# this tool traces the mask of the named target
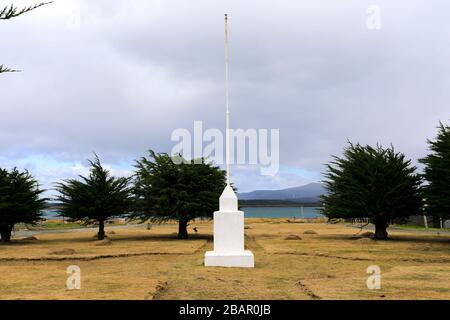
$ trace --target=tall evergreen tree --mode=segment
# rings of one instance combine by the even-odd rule
[[[191,220],[200,217],[211,218],[214,211],[218,210],[218,200],[226,184],[225,172],[212,164],[206,163],[204,159],[200,161],[174,161],[169,155],[164,153],[158,154],[150,150],[148,158],[144,157],[136,162],[136,168],[134,192],[136,199],[136,208],[131,218],[139,218],[143,221],[148,220],[160,222],[171,220],[176,220],[179,224],[178,239],[184,239],[188,238],[187,226]]]
[[[40,198],[41,194],[44,190],[39,189],[38,183],[28,171],[21,172],[15,168],[9,172],[4,169],[0,169],[0,234],[2,242],[9,242],[11,238],[11,234],[15,224],[20,223],[33,224],[41,220],[41,211],[45,206],[46,198]]]
[[[393,147],[384,149],[380,146],[375,147],[349,144],[351,145],[345,149],[343,158],[334,157],[334,161],[327,165],[325,186],[327,193],[323,198],[324,206],[323,213],[330,218],[368,218],[375,226],[375,239],[388,239],[387,228],[390,223],[405,220],[409,215],[421,214],[421,203],[420,188],[421,180],[420,176],[414,173],[416,168],[412,166],[410,160],[406,160],[403,154],[395,152]]]
[[[47,4],[48,4],[54,1],[49,1],[51,2],[44,2],[30,6],[25,7],[21,9],[13,5],[7,6],[0,9],[0,20],[8,20],[19,16],[25,13],[29,12]],[[2,64],[0,64],[0,73],[11,72],[18,72],[18,70],[12,69],[7,67]]]
[[[60,214],[74,221],[82,221],[86,223],[96,222],[99,226],[98,239],[102,240],[105,236],[104,226],[106,221],[114,217],[122,216],[129,213],[132,201],[129,184],[130,178],[121,177],[117,178],[110,175],[109,171],[103,168],[99,159],[96,154],[94,161],[89,161],[91,167],[89,177],[79,176],[81,180],[71,179],[66,180],[62,183],[58,183],[56,189],[60,194],[57,198],[60,204]]]
[[[440,123],[438,133],[435,140],[428,140],[428,143],[431,153],[419,161],[425,165],[424,172],[424,177],[428,183],[423,187],[424,192],[425,208],[428,215],[443,218],[450,218],[450,126]]]

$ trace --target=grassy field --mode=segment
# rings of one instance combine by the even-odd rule
[[[79,222],[64,221],[61,219],[53,219],[49,220],[44,220],[40,222],[35,225],[28,225],[20,223],[14,226],[16,230],[39,230],[60,229],[64,229],[85,228],[94,227],[94,224],[86,224]],[[122,225],[126,222],[116,220],[108,223],[108,225]]]
[[[10,244],[0,246],[0,299],[450,299],[450,235],[405,231],[391,231],[392,241],[374,241],[362,235],[366,232],[340,224],[302,223],[279,219],[246,219],[246,245],[255,255],[256,268],[251,269],[205,268],[203,264],[204,251],[212,249],[212,222],[195,222],[190,225],[191,240],[176,240],[177,225],[154,226],[149,231],[144,227],[107,230],[108,241],[96,241],[94,232],[81,229],[75,232],[36,235],[37,240],[15,240]],[[78,265],[81,269],[81,290],[66,290],[66,270],[69,265]],[[381,290],[369,290],[366,285],[367,276],[366,268],[377,264],[381,269]],[[298,240],[287,240],[287,236],[299,236]],[[193,226],[198,228],[198,234],[192,231]]]
[[[439,232],[450,232],[450,229],[448,228],[439,228],[429,227],[427,228],[423,226],[409,225],[394,225],[395,229],[396,228],[407,230],[418,230],[422,231]]]

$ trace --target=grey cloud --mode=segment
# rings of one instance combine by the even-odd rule
[[[173,144],[170,140],[171,131],[180,127],[191,129],[194,120],[203,120],[205,127],[223,128],[223,13],[230,13],[230,61],[232,125],[243,128],[280,128],[281,164],[319,172],[331,154],[339,154],[348,139],[365,143],[392,144],[415,160],[426,153],[426,138],[433,137],[438,120],[449,120],[450,77],[448,35],[450,23],[445,15],[450,5],[441,1],[317,1],[313,2],[275,1],[91,1],[72,1],[80,7],[80,29],[73,30],[66,27],[72,11],[61,1],[19,19],[2,23],[1,62],[23,69],[23,74],[0,75],[1,110],[0,125],[0,153],[10,161],[31,154],[48,154],[62,161],[82,161],[95,150],[113,166],[140,156],[149,148],[169,152]],[[265,177],[257,178],[252,170],[237,170],[243,177],[236,179],[244,190],[256,188],[308,182],[308,178],[286,175],[271,180]],[[382,10],[382,30],[372,32],[366,28],[366,9],[369,4],[378,4]]]

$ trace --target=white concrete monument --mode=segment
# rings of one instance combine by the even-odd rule
[[[225,14],[225,62],[226,105],[226,155],[227,177],[227,184],[219,199],[219,211],[214,212],[214,249],[205,253],[205,266],[238,267],[254,267],[254,256],[251,251],[245,250],[244,243],[244,212],[238,210],[238,200],[236,195],[230,184],[230,120],[228,86],[228,40],[227,15]]]

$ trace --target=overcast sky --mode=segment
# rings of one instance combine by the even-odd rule
[[[233,180],[240,191],[284,188],[321,180],[321,173],[332,154],[340,155],[348,140],[365,144],[392,144],[414,161],[427,153],[426,139],[434,137],[439,120],[449,123],[450,116],[450,18],[450,1],[368,1],[362,0],[278,1],[145,0],[56,0],[54,3],[12,20],[0,20],[0,62],[23,73],[0,74],[0,167],[28,168],[48,189],[60,179],[86,173],[86,161],[94,150],[115,174],[126,175],[131,172],[133,160],[144,155],[149,148],[162,152],[170,152],[175,143],[170,140],[171,132],[178,128],[193,129],[193,120],[202,120],[205,128],[224,128],[224,82],[223,13],[230,15],[230,104],[233,128],[280,129],[280,170],[276,176],[262,176],[256,166],[235,167]],[[375,30],[367,28],[368,5],[377,5],[381,12],[381,29]],[[18,5],[34,3],[30,1],[12,1]]]

